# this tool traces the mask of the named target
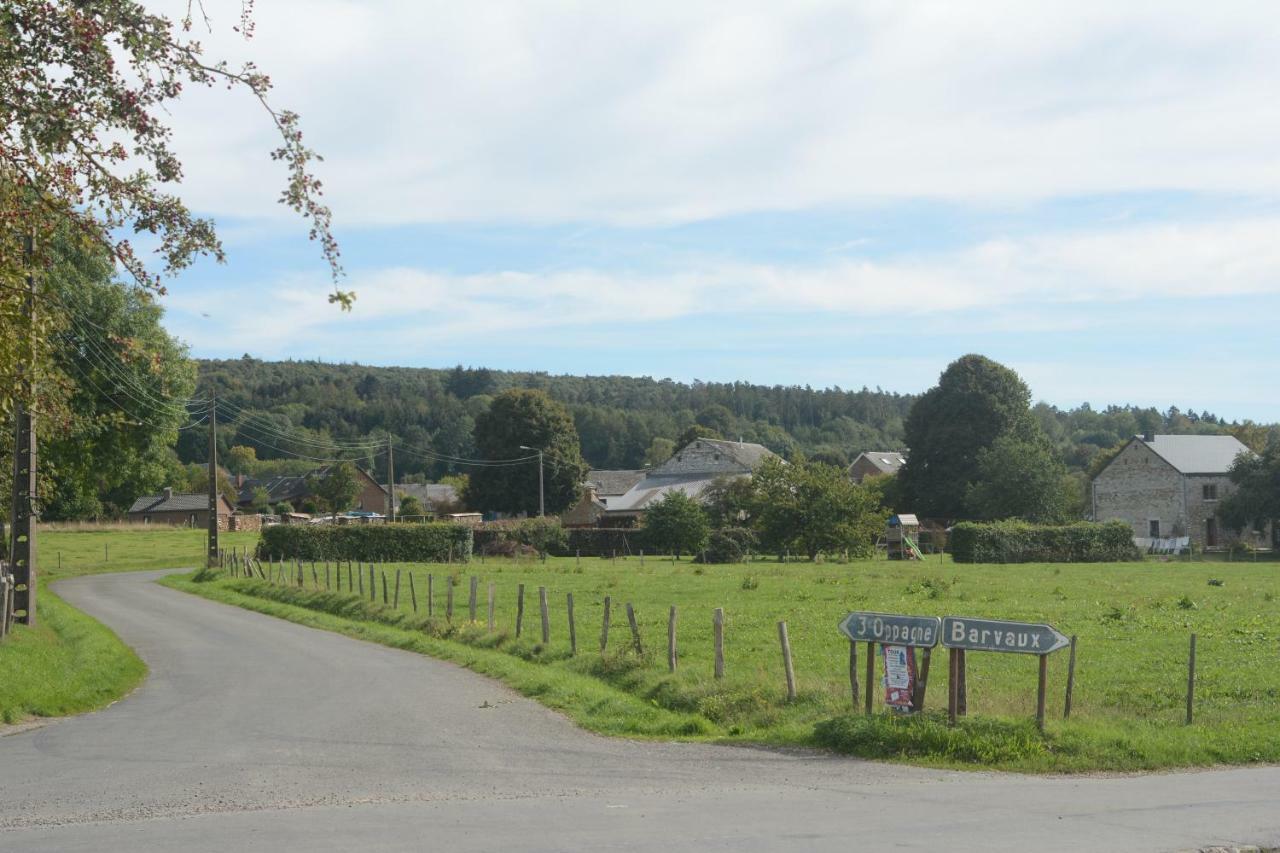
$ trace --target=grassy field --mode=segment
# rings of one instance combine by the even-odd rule
[[[13,636],[0,644],[0,723],[15,723],[31,717],[60,716],[101,708],[133,689],[145,675],[145,665],[111,630],[62,601],[47,585],[61,578],[94,573],[128,571],[198,565],[203,560],[205,532],[197,530],[103,526],[86,526],[38,531],[38,620],[35,629],[16,624]],[[257,534],[226,534],[225,546],[252,546]]]
[[[497,675],[598,731],[826,746],[856,754],[954,766],[971,764],[1037,771],[1119,770],[1280,760],[1280,568],[1270,563],[1147,563],[1114,565],[958,565],[947,562],[820,564],[763,562],[703,567],[684,562],[564,558],[538,562],[489,561],[465,566],[379,565],[375,605],[345,591],[324,591],[324,564],[317,565],[318,591],[306,566],[306,589],[232,579],[181,587],[323,627],[428,651]],[[950,730],[938,713],[946,698],[946,656],[940,652],[930,679],[929,712],[916,719],[850,714],[847,643],[835,629],[849,609],[1042,621],[1080,638],[1073,719],[1061,721],[1067,654],[1050,658],[1049,730],[1042,737],[1033,726],[1037,661],[1029,655],[969,654],[969,718]],[[1198,633],[1197,724],[1183,726],[1188,637]],[[800,693],[788,703],[775,623],[787,620]],[[723,606],[726,617],[726,679],[712,678],[712,610]],[[679,668],[673,676],[666,668],[667,617],[672,604],[678,607]],[[548,588],[552,639],[541,645],[537,587]],[[381,605],[381,573],[386,570],[391,593],[397,568],[401,574],[400,610]],[[609,654],[598,653],[604,596],[614,601]],[[635,608],[646,653],[631,653],[624,604]],[[574,593],[579,654],[570,656],[565,593]],[[469,624],[467,600],[471,573],[481,578],[477,624]],[[517,584],[526,586],[524,636],[514,637]],[[636,700],[674,716],[628,721]],[[496,585],[495,632],[485,629],[487,586]],[[446,578],[455,583],[453,623],[445,621]],[[428,574],[434,576],[434,619],[426,617]],[[419,614],[412,614],[408,575],[418,596]]]

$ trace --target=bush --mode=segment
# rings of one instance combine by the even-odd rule
[[[653,552],[673,554],[678,557],[682,554],[699,554],[708,544],[710,524],[706,513],[697,501],[682,492],[673,490],[649,506],[644,515],[644,542]]]
[[[729,564],[742,562],[757,543],[757,537],[751,529],[738,527],[716,529],[710,535],[707,546],[697,558],[697,562],[704,562],[710,564]]]
[[[472,529],[464,524],[434,524],[279,525],[263,529],[256,553],[259,559],[282,558],[308,561],[323,560],[340,560],[425,562],[468,561],[471,557],[473,541]]]
[[[478,552],[488,555],[513,555],[529,548],[540,554],[566,554],[569,544],[569,534],[557,518],[534,518],[494,522],[475,529],[474,546]]]
[[[1109,562],[1140,560],[1143,556],[1134,544],[1132,528],[1126,523],[1117,521],[1102,523],[1081,522],[1064,525],[1038,525],[1020,521],[1002,521],[990,523],[960,522],[953,527],[950,538],[951,550],[956,563]]]

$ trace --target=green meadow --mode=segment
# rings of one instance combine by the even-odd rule
[[[819,746],[865,756],[952,766],[983,766],[1036,771],[1128,770],[1280,760],[1280,567],[1272,563],[1147,562],[1110,565],[964,565],[934,559],[923,562],[783,563],[768,560],[721,567],[634,557],[617,560],[555,558],[543,561],[490,560],[462,565],[376,565],[371,602],[367,564],[350,574],[357,590],[348,592],[347,567],[316,565],[304,564],[302,588],[295,577],[268,582],[223,576],[206,584],[174,579],[178,587],[310,624],[446,657],[493,675],[567,713],[585,727],[607,733]],[[1068,653],[1050,657],[1048,724],[1043,736],[1033,727],[1037,661],[1030,655],[969,653],[967,682],[969,716],[953,729],[945,725],[946,655],[936,652],[924,715],[903,719],[878,707],[870,719],[854,711],[848,678],[849,645],[835,627],[850,609],[1048,622],[1079,641],[1072,718],[1062,720]],[[1184,725],[1188,639],[1199,635],[1195,725]],[[788,623],[797,683],[797,700],[788,702],[776,622]],[[725,609],[725,678],[713,678],[713,610]],[[666,666],[670,607],[677,607],[677,672]],[[538,590],[547,589],[550,640],[542,644]],[[566,595],[574,595],[577,654],[571,654]],[[605,596],[613,603],[608,646],[600,651]],[[632,604],[643,651],[634,650],[624,607]],[[518,587],[525,586],[523,629],[516,637]],[[476,621],[470,619],[469,592],[473,574],[478,586]],[[488,630],[488,588],[494,587],[494,630]],[[447,615],[448,589],[453,588],[453,617]]]

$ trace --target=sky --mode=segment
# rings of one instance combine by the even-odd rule
[[[202,262],[169,283],[166,325],[200,357],[287,358],[436,367],[455,366],[922,392],[955,357],[978,351],[1019,371],[1037,398],[1060,406],[1134,404],[1210,411],[1229,419],[1280,420],[1280,349],[1273,334],[1280,302],[1280,17],[1267,2],[840,2],[628,3],[273,0],[257,3],[252,41],[230,34],[239,4],[206,0],[215,31],[199,35],[211,57],[252,58],[275,82],[274,102],[300,113],[306,140],[326,158],[319,166],[356,307],[348,315],[326,302],[333,284],[304,223],[276,202],[286,175],[270,158],[273,126],[252,99],[223,89],[192,90],[171,110],[175,146],[185,160],[184,199],[219,223],[229,262]]]

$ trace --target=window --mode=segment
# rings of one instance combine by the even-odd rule
[[[1160,520],[1149,520],[1149,538],[1156,539],[1161,538],[1160,527]]]
[[[1204,484],[1202,487],[1202,496],[1204,501],[1214,501],[1218,500],[1218,488],[1217,484]]]

